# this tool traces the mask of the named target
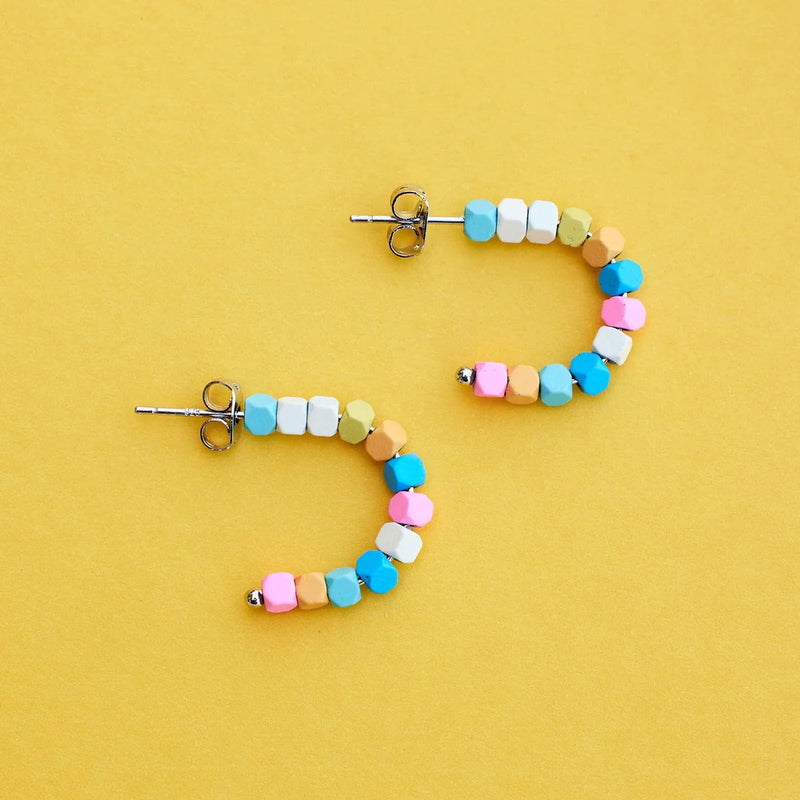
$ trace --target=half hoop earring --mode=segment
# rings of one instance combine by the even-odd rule
[[[421,187],[409,184],[395,189],[390,198],[391,216],[353,215],[351,222],[381,222],[389,224],[388,243],[392,254],[404,258],[420,255],[425,247],[429,224],[460,225],[465,235],[474,242],[485,242],[496,236],[502,242],[519,243],[526,239],[533,244],[549,244],[557,238],[565,245],[580,249],[587,265],[599,269],[599,287],[609,297],[603,302],[600,315],[603,323],[595,335],[591,351],[578,353],[567,366],[557,363],[549,364],[538,370],[529,365],[508,366],[502,362],[479,361],[472,367],[461,367],[455,375],[459,383],[472,386],[475,396],[504,398],[514,405],[527,405],[539,399],[546,406],[561,406],[572,400],[574,384],[587,394],[595,395],[605,391],[610,381],[608,362],[622,366],[631,351],[633,339],[625,332],[640,329],[646,320],[645,307],[639,299],[628,295],[642,286],[643,275],[639,264],[629,259],[616,259],[623,251],[625,239],[616,228],[605,226],[591,233],[592,218],[588,212],[574,207],[565,208],[561,214],[553,202],[537,200],[528,206],[522,199],[506,198],[496,205],[487,200],[473,200],[467,203],[462,216],[430,217],[427,195]]]
[[[328,605],[346,607],[359,603],[363,584],[373,593],[385,594],[396,586],[399,574],[394,562],[413,563],[422,548],[422,539],[415,530],[427,524],[432,519],[433,503],[425,494],[414,490],[427,480],[423,461],[414,453],[399,454],[407,442],[407,435],[398,423],[388,420],[375,424],[375,413],[369,404],[361,400],[352,400],[340,412],[338,399],[329,396],[275,398],[266,394],[252,394],[242,402],[241,390],[235,382],[212,380],[202,391],[203,408],[174,408],[136,406],[136,413],[194,417],[203,419],[200,429],[201,444],[213,451],[226,451],[236,443],[240,423],[252,435],[263,436],[277,431],[287,435],[302,435],[307,432],[314,436],[339,439],[353,445],[364,443],[367,454],[374,460],[382,463],[385,482],[393,494],[388,504],[389,521],[382,525],[375,540],[375,549],[369,549],[358,558],[354,567],[343,566],[324,573],[315,572],[298,575],[283,571],[266,574],[259,588],[247,592],[246,601],[250,606],[262,606],[270,613],[284,612],[296,608],[313,609]]]

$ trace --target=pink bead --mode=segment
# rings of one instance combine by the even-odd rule
[[[395,494],[391,499],[389,505],[389,515],[394,522],[415,527],[421,527],[427,524],[432,518],[434,506],[429,497],[422,493],[418,492],[403,491]]]
[[[293,610],[297,605],[297,600],[294,576],[287,572],[278,572],[270,574],[263,578],[262,585],[262,591],[265,610],[272,613],[277,613]]]
[[[476,362],[474,376],[474,395],[481,397],[504,397],[508,380],[507,365],[497,362]]]
[[[645,324],[646,312],[644,305],[637,299],[632,297],[614,296],[604,301],[601,312],[601,317],[604,323],[611,327],[627,330],[637,330]]]

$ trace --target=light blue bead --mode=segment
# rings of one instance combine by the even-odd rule
[[[420,486],[425,482],[426,474],[423,462],[416,454],[407,454],[388,460],[384,465],[384,476],[389,489],[393,492],[405,491],[410,488]]]
[[[599,394],[608,387],[610,379],[610,371],[599,355],[591,352],[583,352],[573,358],[570,365],[570,371],[577,381],[579,386],[584,393],[591,395]]]
[[[395,567],[383,553],[377,550],[368,550],[359,557],[356,566],[357,575],[363,580],[365,584],[372,592],[382,594],[386,593],[396,586],[398,581],[398,572]]]
[[[497,226],[497,207],[488,200],[474,200],[467,203],[464,213],[464,232],[467,237],[474,241],[484,242],[490,240],[495,234]]]
[[[244,424],[245,429],[255,435],[266,435],[271,433],[276,429],[277,415],[277,400],[272,396],[265,394],[253,394],[246,398]]]
[[[328,572],[325,576],[328,597],[331,605],[338,607],[347,607],[355,604],[361,600],[361,590],[356,571],[351,567],[341,567]]]
[[[643,281],[643,274],[639,264],[629,259],[624,259],[607,265],[599,272],[599,281],[602,291],[611,296],[616,296],[639,289]]]
[[[539,371],[540,381],[540,401],[549,406],[562,406],[571,400],[573,392],[572,375],[564,365],[558,364],[550,364]]]

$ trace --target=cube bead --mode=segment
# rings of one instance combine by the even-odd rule
[[[297,599],[293,574],[286,572],[277,572],[266,575],[262,581],[262,592],[265,610],[271,613],[277,613],[289,611],[297,607]]]
[[[639,264],[629,259],[622,260],[607,264],[600,272],[598,278],[601,289],[606,294],[615,296],[634,291],[640,288],[643,282],[643,274]]]
[[[296,577],[295,582],[296,594],[299,608],[303,610],[307,610],[319,608],[329,604],[326,583],[324,574],[319,572],[311,572]]]
[[[376,547],[387,555],[402,563],[412,563],[418,555],[423,545],[422,539],[415,531],[395,522],[389,522],[382,526],[376,538]]]
[[[338,429],[339,404],[337,398],[325,396],[314,396],[308,400],[307,429],[310,434],[321,437],[331,437],[335,435]]]
[[[340,438],[344,441],[352,444],[356,444],[366,439],[375,417],[375,412],[370,404],[361,400],[353,400],[346,405],[342,413],[342,417],[339,423],[338,430]]]
[[[507,365],[499,362],[477,362],[475,366],[473,391],[476,396],[483,397],[501,397],[505,395],[508,379]]]
[[[359,557],[356,564],[357,575],[363,580],[368,589],[374,593],[382,594],[386,593],[396,586],[398,581],[398,572],[395,566],[390,562],[385,554],[378,550],[368,550]]]
[[[633,341],[631,337],[615,327],[601,326],[598,330],[592,345],[593,352],[617,365],[623,365],[631,350]]]
[[[307,408],[308,404],[305,399],[297,397],[282,397],[277,402],[277,428],[281,433],[291,435],[302,435],[306,433],[307,415]]]
[[[384,476],[389,489],[393,492],[405,491],[410,488],[420,486],[425,482],[426,474],[423,462],[416,454],[411,453],[387,460],[384,467]]]
[[[392,520],[403,525],[410,525],[414,527],[422,527],[429,523],[433,516],[434,504],[427,495],[419,492],[402,491],[393,495],[389,503],[389,515]]]
[[[361,591],[356,571],[351,567],[341,567],[328,572],[325,576],[325,581],[330,604],[337,607],[348,607],[356,604],[361,598]]]
[[[573,393],[572,374],[564,365],[558,364],[546,365],[539,373],[540,379],[540,398],[542,403],[548,406],[560,406],[570,401]]]
[[[466,205],[464,213],[464,232],[467,237],[474,241],[482,242],[490,240],[495,234],[497,227],[497,209],[490,201],[480,199],[471,201]]]
[[[573,358],[570,365],[570,371],[577,381],[578,385],[584,393],[591,395],[599,394],[608,387],[610,380],[610,371],[599,356],[592,352],[583,352]]]
[[[585,260],[590,266],[600,268],[608,264],[612,258],[616,258],[622,251],[625,244],[625,240],[621,233],[614,227],[604,226],[597,231],[583,244],[582,253]]]
[[[394,456],[407,442],[407,435],[404,429],[396,422],[389,420],[385,420],[376,427],[366,440],[365,448],[369,456],[377,461],[386,461]]]
[[[265,394],[253,394],[246,398],[245,407],[244,427],[253,435],[266,435],[271,433],[275,430],[277,421],[277,400],[272,396]]]
[[[609,326],[626,330],[637,330],[645,324],[646,312],[644,305],[637,298],[616,296],[609,298],[602,304],[601,317],[604,323]]]
[[[585,241],[591,225],[591,216],[584,210],[572,207],[563,210],[558,230],[558,236],[562,243],[574,247],[582,245]]]
[[[533,403],[538,399],[540,380],[538,371],[534,367],[527,365],[518,365],[508,369],[508,383],[505,398],[508,402],[517,405]]]
[[[537,200],[532,203],[528,209],[527,236],[528,242],[546,244],[553,242],[556,237],[559,223],[558,208],[554,202]]]
[[[497,205],[497,222],[496,235],[501,242],[516,243],[522,242],[525,237],[527,228],[528,210],[526,203],[522,199],[505,198]]]

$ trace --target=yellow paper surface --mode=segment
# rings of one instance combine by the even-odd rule
[[[796,798],[800,792],[798,702],[798,212],[800,41],[797,4],[701,2],[326,3],[12,0],[0,6],[0,243],[3,400],[0,797],[18,798]],[[243,435],[233,452],[215,455],[200,447],[196,421],[134,416],[134,404],[197,405],[202,385],[216,377],[239,381],[246,393],[368,399],[381,417],[401,421],[427,466],[436,513],[420,557],[388,597],[367,596],[356,608],[269,616],[244,606],[243,596],[268,570],[323,571],[356,561],[386,518],[388,495],[379,470],[361,451],[337,441]],[[455,227],[431,227],[424,256],[400,262],[386,250],[384,226],[351,226],[350,213],[385,213],[392,187],[407,180],[425,185],[434,215],[457,215],[472,198],[523,197],[583,207],[627,236],[626,254],[643,264],[648,321],[608,392],[555,409],[478,400],[452,379],[456,367],[483,359],[544,366],[591,347],[602,299],[593,271],[567,247],[470,243]]]

